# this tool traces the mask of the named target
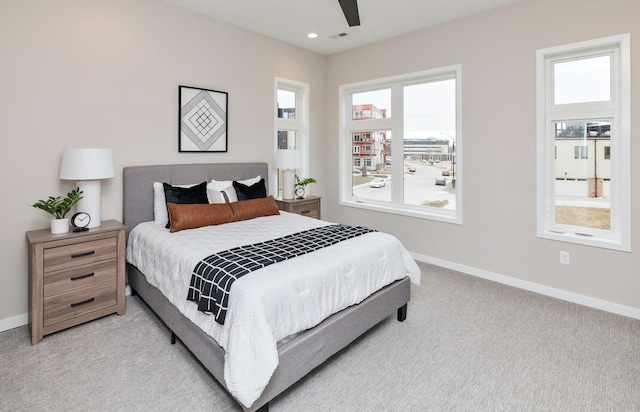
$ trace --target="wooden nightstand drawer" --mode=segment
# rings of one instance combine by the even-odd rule
[[[114,278],[110,281],[99,283],[95,285],[61,294],[56,295],[44,299],[44,314],[43,323],[45,327],[49,326],[80,315],[103,308],[116,305],[117,301],[116,279]]]
[[[280,210],[313,218],[320,219],[321,217],[321,209],[320,204],[321,198],[317,196],[309,196],[303,199],[276,199],[276,203]]]
[[[104,239],[44,249],[44,272],[49,272],[108,259],[115,259],[117,254],[117,239],[114,237]]]
[[[312,201],[314,202],[310,202],[301,204],[294,204],[291,209],[291,212],[294,213],[309,217],[318,218],[320,217],[318,202]]]
[[[116,279],[117,267],[114,259],[80,266],[69,269],[53,272],[48,272],[44,274],[44,298],[100,283],[109,280]]]

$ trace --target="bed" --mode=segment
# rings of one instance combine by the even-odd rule
[[[362,300],[331,315],[314,326],[278,340],[274,349],[277,367],[271,372],[266,384],[257,397],[248,401],[235,393],[233,384],[230,390],[225,379],[225,358],[234,358],[234,353],[228,353],[212,336],[212,332],[202,325],[202,321],[179,305],[173,304],[165,286],[160,286],[153,280],[157,277],[145,273],[127,257],[127,270],[128,284],[163,321],[172,332],[172,340],[177,336],[219,383],[235,397],[243,411],[267,411],[271,400],[385,318],[396,313],[399,321],[403,321],[407,315],[407,304],[410,298],[410,282],[419,283],[419,270],[413,261],[407,262],[407,253],[400,257],[408,269],[397,269],[408,273],[393,281]],[[189,184],[214,180],[239,180],[262,176],[268,189],[268,167],[266,163],[221,163],[215,164],[161,165],[125,167],[123,171],[123,218],[127,228],[127,238],[148,229],[157,236],[170,236],[152,228],[154,217],[154,182],[166,182],[174,185]],[[282,212],[282,216],[261,217],[248,222],[238,222],[244,225],[268,225],[278,219],[287,219],[298,225],[323,225],[328,223],[310,223],[321,221]],[[290,260],[299,264],[310,257],[305,256]]]

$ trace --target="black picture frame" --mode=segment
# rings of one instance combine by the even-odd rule
[[[198,153],[227,152],[228,148],[228,92],[179,85],[179,108],[178,112],[179,134],[178,138],[179,152],[194,152]]]

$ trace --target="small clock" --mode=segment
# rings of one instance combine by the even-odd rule
[[[295,190],[296,197],[299,199],[303,199],[305,195],[305,191],[304,187],[300,186],[298,186]]]
[[[72,226],[74,227],[73,231],[76,232],[86,231],[89,230],[87,226],[90,224],[91,218],[89,214],[85,212],[78,212],[72,216],[71,221]]]

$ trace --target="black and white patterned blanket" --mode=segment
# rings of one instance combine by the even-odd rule
[[[229,301],[229,296],[233,282],[243,276],[255,270],[289,259],[374,231],[364,227],[355,227],[340,224],[321,227],[250,245],[238,247],[214,254],[204,259],[197,264],[193,271],[187,299],[198,304],[198,311],[214,314],[216,322],[224,324]]]

